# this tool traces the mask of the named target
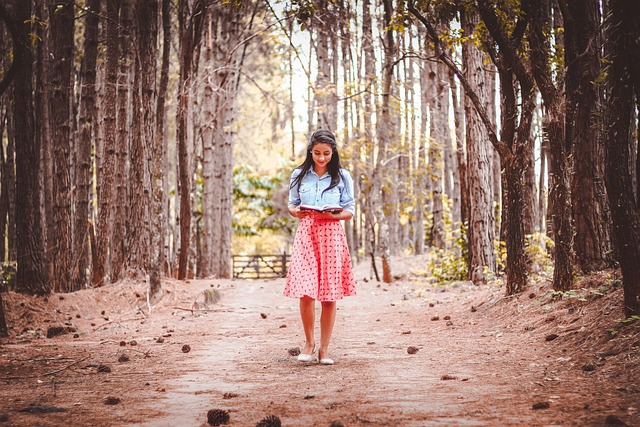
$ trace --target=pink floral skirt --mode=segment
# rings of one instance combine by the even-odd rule
[[[293,298],[299,298],[307,296],[320,301],[334,301],[356,294],[354,277],[345,233],[340,221],[335,220],[315,219],[307,217],[302,219],[297,229],[285,288],[284,295]]]

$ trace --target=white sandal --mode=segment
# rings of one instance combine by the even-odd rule
[[[315,345],[313,350],[311,354],[306,354],[300,353],[298,356],[298,361],[303,362],[311,362],[315,360],[315,355],[314,357],[315,349]]]

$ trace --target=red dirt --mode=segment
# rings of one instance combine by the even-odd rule
[[[331,349],[336,365],[301,364],[288,352],[303,344],[297,301],[282,297],[283,281],[195,280],[186,283],[170,280],[164,283],[165,295],[149,314],[145,300],[146,283],[126,282],[102,288],[49,296],[47,300],[10,293],[4,295],[12,336],[0,340],[0,423],[7,426],[100,425],[207,426],[207,412],[212,409],[228,410],[231,426],[253,426],[267,415],[277,415],[285,426],[417,426],[567,426],[640,424],[640,322],[620,323],[622,294],[611,271],[594,276],[578,284],[579,291],[554,300],[548,284],[532,285],[523,295],[507,298],[495,284],[477,287],[463,281],[440,287],[418,273],[425,260],[416,257],[395,259],[392,267],[401,277],[389,286],[370,281],[367,265],[356,266],[358,296],[340,301]],[[188,311],[204,289],[218,289],[222,298],[207,311]],[[46,339],[50,326],[61,326],[63,334]],[[602,284],[610,284],[607,291],[598,290]]]

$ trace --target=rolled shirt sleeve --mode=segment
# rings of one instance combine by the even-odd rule
[[[288,206],[293,206],[291,207],[299,206],[301,203],[298,186],[292,186],[294,179],[301,173],[300,169],[294,169],[290,178]]]
[[[347,211],[349,211],[355,218],[355,207],[354,188],[354,184],[353,179],[349,171],[345,169],[341,170],[344,181],[344,187],[340,197],[340,206]]]

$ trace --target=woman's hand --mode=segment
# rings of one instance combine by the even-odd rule
[[[296,207],[289,206],[289,211],[292,216],[301,219],[309,215],[311,211],[306,210],[302,210],[298,207],[300,206],[294,206]]]

